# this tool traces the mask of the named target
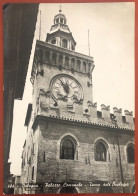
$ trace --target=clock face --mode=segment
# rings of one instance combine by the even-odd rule
[[[56,78],[53,83],[52,88],[52,95],[55,97],[53,98],[59,99],[70,100],[74,101],[73,100],[79,101],[82,100],[83,96],[82,98],[82,89],[78,82],[73,78],[68,76],[60,76]]]

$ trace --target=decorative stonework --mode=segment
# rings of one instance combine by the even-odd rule
[[[40,107],[41,111],[46,111],[47,112],[49,108],[50,107],[46,104],[42,102],[40,102]]]
[[[69,103],[68,101],[67,106],[67,111],[70,112],[74,113],[75,111],[75,107],[73,103],[71,102]]]
[[[39,93],[39,97],[41,95],[45,95],[46,97],[50,97],[51,93],[51,91],[50,90],[45,92],[43,89],[40,89]]]

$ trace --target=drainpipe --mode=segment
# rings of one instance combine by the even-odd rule
[[[121,156],[119,143],[118,134],[117,132],[117,143],[118,147],[119,157],[120,168],[121,178],[122,184],[124,184],[124,180],[122,167]],[[125,189],[122,185],[123,193],[125,193]]]

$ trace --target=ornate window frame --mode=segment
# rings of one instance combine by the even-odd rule
[[[69,133],[62,135],[62,137],[60,137],[58,144],[57,143],[59,151],[57,159],[58,158],[61,160],[67,160],[71,161],[69,160],[75,161],[73,160],[78,160],[79,152],[79,144],[78,139],[72,134]],[[65,139],[67,139],[67,138],[71,140],[74,144],[74,159],[62,159],[61,156],[61,150],[62,144]]]
[[[134,164],[135,162],[135,147],[134,143],[130,142],[129,144],[128,142],[126,149],[127,163],[130,164]],[[134,149],[134,162],[129,162],[128,155],[128,148],[131,147]]]
[[[96,162],[105,162],[110,161],[111,158],[109,158],[109,146],[107,142],[104,138],[98,138],[94,143],[94,158]],[[96,155],[97,155],[96,152],[96,147],[98,143],[102,143],[105,147],[106,151],[106,160],[97,160]]]

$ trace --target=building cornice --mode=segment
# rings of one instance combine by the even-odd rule
[[[39,121],[50,121],[59,122],[61,123],[74,125],[88,127],[96,129],[99,129],[111,131],[118,133],[117,132],[126,134],[126,133],[130,134],[134,134],[134,130],[126,128],[115,126],[100,124],[87,121],[85,121],[69,118],[58,116],[51,115],[47,116],[37,115],[34,120],[32,127],[32,128],[34,131],[37,125],[38,125]]]
[[[73,51],[72,51],[68,49],[63,48],[55,45],[51,44],[38,40],[37,40],[36,44],[36,48],[39,47],[47,48],[50,49],[61,52],[65,54],[70,55],[74,57],[78,57],[89,61],[93,61],[93,57],[83,54]]]
[[[56,30],[52,32],[52,30],[49,34],[48,32],[47,35],[46,42],[47,42],[49,38],[54,36],[57,35],[64,35],[70,37],[71,37],[71,38],[76,46],[76,41],[74,39],[71,32],[70,33],[70,29],[69,32],[67,32],[61,29],[58,29]]]

